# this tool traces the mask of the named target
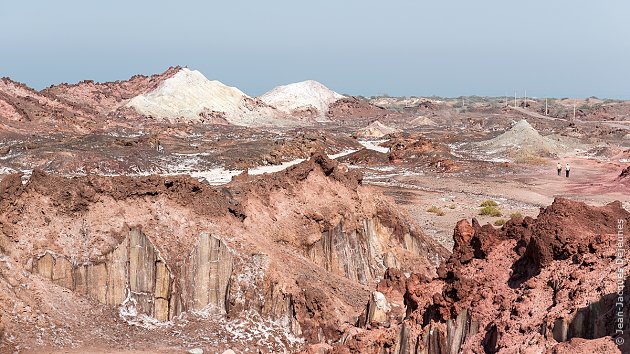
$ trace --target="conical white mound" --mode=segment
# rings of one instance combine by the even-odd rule
[[[183,68],[170,78],[164,81],[154,90],[132,98],[127,105],[136,109],[139,113],[156,118],[167,119],[183,118],[190,120],[200,120],[202,115],[211,112],[221,115],[230,123],[238,125],[255,125],[259,123],[273,123],[273,119],[279,117],[279,113],[274,109],[254,100],[235,87],[229,87],[218,81],[211,81],[198,71]]]
[[[555,155],[566,151],[567,147],[563,144],[547,137],[543,136],[525,120],[521,120],[504,133],[492,139],[477,143],[478,146],[486,150],[497,152],[501,152],[510,156],[515,155],[533,155],[544,156]]]
[[[331,90],[319,82],[311,80],[276,87],[259,97],[261,101],[279,110],[288,114],[294,114],[307,111],[314,109],[316,110],[316,116],[323,118],[331,104],[345,96]]]

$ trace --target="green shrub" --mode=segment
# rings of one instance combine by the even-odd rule
[[[479,213],[480,215],[496,217],[502,216],[502,212],[495,206],[483,206],[485,207],[481,208]]]
[[[494,201],[492,200],[485,200],[479,205],[482,207],[495,207],[499,205]]]
[[[441,216],[445,215],[444,211],[438,207],[434,205],[427,209],[427,212],[433,213],[439,216]]]
[[[510,217],[513,218],[523,218],[523,214],[520,212],[514,212],[510,214]]]
[[[506,220],[501,218],[496,220],[495,219],[494,225],[497,226],[503,226],[505,224]]]

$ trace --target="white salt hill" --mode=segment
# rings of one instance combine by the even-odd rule
[[[257,100],[253,99],[235,87],[229,87],[216,80],[211,81],[198,71],[184,68],[171,77],[163,81],[156,89],[132,98],[126,105],[132,107],[141,114],[159,119],[173,120],[180,119],[195,121],[202,121],[207,117],[224,120],[231,124],[251,126],[260,125],[285,125],[290,124],[288,120],[283,119],[283,114]]]
[[[310,80],[276,87],[259,97],[261,101],[289,115],[303,117],[311,117],[318,121],[325,120],[325,116],[331,104],[345,97],[316,81]]]

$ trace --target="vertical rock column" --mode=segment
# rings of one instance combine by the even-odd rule
[[[124,240],[112,251],[104,255],[103,261],[74,266],[67,258],[61,255],[54,255],[48,252],[41,257],[34,259],[32,271],[62,286],[94,299],[104,304],[115,306],[122,304],[128,295],[135,301],[138,312],[166,322],[169,318],[169,302],[171,295],[171,273],[165,263],[159,256],[150,240],[143,234],[139,228],[133,228]]]
[[[181,279],[182,287],[182,302],[185,310],[202,310],[208,305],[214,305],[223,312],[225,311],[226,295],[228,293],[229,281],[233,266],[231,253],[222,241],[205,233],[201,233],[198,245],[189,258],[185,266],[184,279]]]
[[[129,289],[131,293],[131,297],[135,299],[137,303],[137,309],[139,313],[143,313],[149,316],[154,316],[153,301],[156,269],[155,264],[157,260],[154,247],[142,232],[138,229],[132,229],[129,236]]]

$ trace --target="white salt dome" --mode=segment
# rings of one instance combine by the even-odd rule
[[[165,80],[154,90],[133,98],[126,104],[144,115],[164,119],[182,118],[192,120],[200,120],[200,113],[210,111],[221,112],[225,114],[225,119],[232,124],[241,125],[271,124],[279,123],[280,113],[276,110],[263,104],[256,104],[254,100],[235,87],[229,87],[216,80],[211,81],[198,71],[183,68],[170,78]]]
[[[312,108],[316,109],[318,117],[323,118],[331,104],[344,97],[343,95],[331,90],[319,82],[311,80],[276,87],[259,97],[261,101],[285,113],[290,114]]]

